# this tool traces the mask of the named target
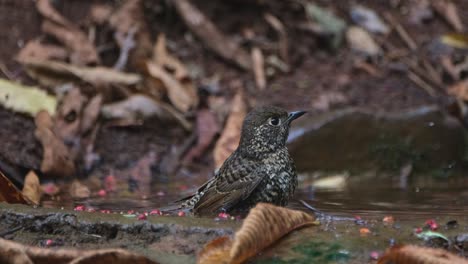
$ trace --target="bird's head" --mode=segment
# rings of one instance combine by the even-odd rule
[[[271,106],[264,106],[252,110],[246,117],[243,123],[239,148],[243,155],[252,155],[256,156],[271,152],[274,152],[281,148],[285,147],[289,132],[289,128],[292,121],[303,115],[306,111],[298,111],[289,113],[282,108]]]

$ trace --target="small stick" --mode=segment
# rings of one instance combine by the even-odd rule
[[[416,74],[412,71],[409,71],[408,74],[408,78],[416,84],[422,88],[432,97],[436,97],[436,93],[433,87],[426,82],[422,79]]]
[[[417,45],[416,43],[410,36],[406,31],[401,25],[401,24],[397,22],[394,18],[389,12],[385,12],[384,15],[384,16],[388,22],[392,24],[392,25],[396,30],[400,37],[411,50],[413,51],[417,49]]]
[[[265,20],[278,32],[279,38],[279,44],[278,42],[279,49],[279,53],[282,60],[287,64],[289,63],[288,46],[288,40],[286,30],[282,22],[276,17],[269,13],[266,13],[264,16]]]

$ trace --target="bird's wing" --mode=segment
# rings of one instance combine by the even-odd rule
[[[260,173],[258,164],[244,160],[231,159],[229,164],[224,164],[216,176],[216,179],[214,184],[205,190],[204,194],[195,205],[194,210],[195,213],[213,213],[223,209],[228,210],[241,201],[247,198],[258,185],[264,177]]]

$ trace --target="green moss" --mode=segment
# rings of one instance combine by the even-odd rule
[[[261,260],[255,263],[270,264],[288,264],[293,263],[297,264],[316,263],[345,263],[349,260],[350,256],[348,251],[344,250],[340,245],[336,243],[314,242],[307,242],[307,243],[296,246],[292,249],[295,253],[299,254],[301,256],[291,259],[287,259],[273,258],[269,259]]]

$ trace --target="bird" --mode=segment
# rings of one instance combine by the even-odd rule
[[[285,109],[274,106],[263,106],[254,109],[246,115],[242,125],[239,144],[237,148],[224,162],[214,176],[205,183],[192,195],[176,201],[178,209],[187,209],[196,215],[211,215],[219,213],[246,212],[258,203],[263,202],[281,206],[285,206],[292,197],[298,184],[295,166],[287,148],[286,143],[289,133],[291,122],[306,113],[306,111],[296,111],[288,113]]]

